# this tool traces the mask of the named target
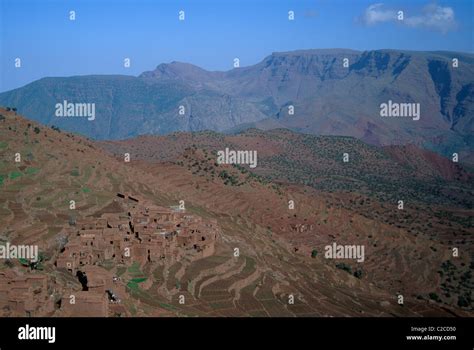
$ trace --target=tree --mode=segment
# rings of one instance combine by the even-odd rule
[[[352,274],[352,268],[348,265],[344,263],[338,263],[334,266],[336,266],[336,268],[340,269]]]
[[[317,258],[316,257],[318,253],[316,249],[313,249],[311,253],[311,257],[313,258]]]
[[[34,130],[35,133],[38,134],[40,133],[40,129],[37,127],[35,127]]]
[[[357,269],[354,273],[353,275],[357,278],[360,279],[362,278],[363,273],[361,269]]]
[[[437,302],[441,302],[441,300],[437,294],[438,293],[432,292],[430,293],[429,294],[430,299],[431,299]]]
[[[467,299],[463,296],[459,296],[458,299],[457,303],[459,307],[468,307],[469,305],[469,303]]]

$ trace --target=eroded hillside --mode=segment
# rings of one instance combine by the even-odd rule
[[[0,267],[0,300],[4,315],[18,315],[13,303],[21,302],[35,291],[35,302],[28,307],[28,315],[74,315],[74,309],[65,306],[73,292],[79,302],[97,315],[188,315],[264,316],[437,315],[465,314],[468,309],[456,306],[456,291],[452,292],[452,300],[446,297],[438,302],[429,299],[429,293],[441,294],[441,278],[433,266],[440,266],[447,260],[451,261],[444,276],[456,277],[470,262],[465,253],[457,261],[449,257],[449,251],[445,246],[422,235],[415,237],[406,231],[334,206],[326,195],[304,188],[271,183],[257,175],[250,176],[241,170],[226,165],[228,176],[239,176],[241,186],[233,186],[229,177],[200,173],[195,163],[207,160],[211,164],[214,160],[196,147],[183,152],[177,164],[139,161],[132,151],[130,163],[124,162],[123,156],[115,158],[87,139],[37,124],[2,109],[0,148],[1,164],[0,226],[2,243],[38,245],[41,255],[40,263],[32,265],[16,259],[5,260]],[[207,220],[216,220],[221,231],[213,255],[195,260],[188,257],[152,262],[129,261],[123,265],[103,260],[84,270],[98,285],[84,292],[81,279],[56,264],[64,243],[72,238],[68,233],[75,223],[120,210],[115,206],[118,192],[134,194],[157,206],[166,207],[179,205],[184,200],[186,213]],[[322,246],[335,240],[340,243],[367,245],[366,262],[358,267],[351,262],[336,267],[337,261],[325,259]],[[86,295],[111,279],[124,286],[119,307],[113,304],[110,297],[92,298]],[[397,304],[397,293],[404,293],[404,305]],[[288,209],[288,198],[295,200],[295,209]],[[70,200],[75,200],[75,209],[70,209]],[[18,152],[22,160],[14,162]],[[311,249],[319,252],[311,257]],[[362,268],[362,274],[354,273]]]

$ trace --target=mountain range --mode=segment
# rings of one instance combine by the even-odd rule
[[[474,54],[458,52],[423,52],[392,50],[358,51],[343,49],[326,49],[273,53],[257,64],[222,72],[207,71],[191,64],[178,62],[158,65],[155,70],[145,72],[137,77],[120,75],[99,75],[45,78],[33,82],[23,87],[0,94],[0,105],[17,107],[19,113],[44,124],[57,126],[65,130],[77,132],[97,140],[129,138],[145,134],[166,134],[178,131],[196,131],[209,130],[232,133],[253,127],[265,130],[283,128],[307,134],[353,136],[373,145],[415,144],[450,157],[456,151],[464,162],[474,162],[474,141],[472,136],[474,129]],[[75,103],[95,103],[97,117],[92,121],[82,118],[55,117],[55,105],[64,101]],[[420,119],[380,117],[380,104],[389,102],[420,104]]]

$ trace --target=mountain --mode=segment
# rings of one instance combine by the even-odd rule
[[[354,152],[367,154],[367,158],[387,164],[380,156],[389,157],[384,151],[356,140],[337,137],[315,137],[313,145],[302,135],[280,130],[264,132],[254,130],[235,136],[212,133],[181,133],[158,138],[147,137],[118,142],[97,142],[25,119],[12,111],[0,109],[0,241],[18,244],[38,244],[41,255],[40,264],[32,267],[17,259],[2,259],[0,266],[0,311],[3,316],[76,316],[85,312],[90,316],[412,316],[471,316],[472,257],[463,253],[471,245],[472,229],[468,222],[469,210],[461,210],[456,201],[425,209],[407,200],[407,212],[399,213],[388,203],[365,195],[315,189],[296,183],[274,182],[248,170],[228,165],[216,165],[209,143],[217,146],[261,144],[268,153],[261,156],[268,167],[275,168],[282,161],[271,164],[272,153],[290,161],[312,156],[306,153],[313,146],[326,147],[314,160],[330,163],[332,172],[343,167],[330,159],[340,151],[341,143],[350,142]],[[104,242],[91,242],[93,257],[84,254],[91,238],[113,231],[115,216],[130,217],[117,203],[117,192],[128,193],[165,208],[185,200],[187,221],[200,217],[207,222],[217,221],[221,231],[213,254],[195,261],[191,257],[137,260],[134,254],[124,264],[111,261],[114,256],[101,257],[102,250],[114,244],[123,226]],[[342,244],[363,244],[366,248],[365,262],[361,264],[346,258],[343,262],[324,258],[324,247],[335,241]],[[81,254],[97,262],[80,267],[87,275],[75,275],[59,265],[65,246],[78,240],[82,239]],[[455,197],[461,196],[456,189],[461,186],[470,191],[469,183],[459,176],[446,182]],[[81,234],[73,230],[84,219],[94,228],[108,222],[106,229],[83,229]],[[307,148],[296,159],[291,144],[306,139]],[[443,178],[445,171],[420,174],[425,179]],[[329,175],[349,182],[355,171]],[[120,301],[108,299],[104,288],[119,293]],[[453,241],[460,249],[461,255],[454,259],[450,254]],[[123,162],[123,150],[130,150],[131,162]],[[76,295],[76,308],[67,305],[71,295]],[[395,176],[396,165],[380,176]],[[145,216],[133,222],[136,226],[150,214],[147,207]],[[398,293],[404,294],[404,305],[398,305]],[[295,200],[295,209],[289,210],[288,199]],[[21,154],[21,162],[12,161],[16,152]],[[12,286],[31,291],[19,294]],[[74,211],[69,207],[71,198],[77,203]],[[464,174],[462,169],[455,169],[454,175]],[[127,241],[142,235],[128,235]],[[16,305],[29,305],[26,311]],[[444,232],[452,241],[439,236]],[[404,171],[402,181],[411,173]],[[353,200],[357,204],[345,208]],[[415,224],[405,227],[414,218]],[[291,295],[295,303],[288,303]],[[179,301],[185,295],[185,304]]]
[[[339,49],[325,50],[304,50],[271,54],[258,64],[222,72],[210,72],[187,63],[174,62],[160,65],[153,71],[145,72],[138,77],[124,76],[82,76],[66,78],[44,78],[20,88],[0,94],[0,105],[17,107],[19,112],[44,124],[56,125],[65,130],[76,131],[96,139],[120,139],[145,134],[165,134],[176,131],[193,131],[208,130],[233,132],[244,128],[257,127],[262,129],[285,128],[308,134],[352,136],[375,145],[384,145],[414,143],[448,156],[458,152],[463,161],[473,162],[474,100],[474,54],[454,52],[423,52],[392,50],[358,51]],[[55,105],[65,100],[75,103],[95,103],[97,118],[93,121],[77,118],[55,117]],[[411,118],[381,117],[380,104],[390,102],[419,104],[420,120]],[[453,59],[457,59],[458,67],[453,67]],[[347,58],[347,68],[343,65]]]
[[[179,81],[145,79],[127,76],[87,76],[83,77],[57,78],[45,78],[32,83],[22,88],[5,93],[0,98],[5,106],[17,106],[19,112],[45,124],[58,126],[63,129],[77,132],[95,139],[110,139],[132,137],[139,134],[148,133],[164,134],[177,130],[198,130],[219,127],[225,129],[241,123],[248,123],[265,117],[254,106],[244,101],[209,90],[198,90]],[[96,120],[90,121],[85,118],[55,118],[55,107],[58,102],[62,104],[64,100],[74,103],[94,103],[96,107]],[[178,105],[183,105],[189,110],[190,106],[195,106],[186,118],[178,115]],[[231,120],[221,118],[219,112],[224,109],[234,111]],[[197,117],[205,114],[206,118]]]

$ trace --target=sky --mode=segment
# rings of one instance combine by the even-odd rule
[[[431,1],[427,0],[390,1],[346,0],[0,0],[0,92],[20,87],[43,77],[97,74],[115,74],[138,75],[145,71],[152,70],[161,63],[176,61],[191,63],[209,70],[227,70],[233,68],[234,58],[239,58],[241,66],[254,65],[273,52],[318,48],[347,48],[359,50],[391,49],[474,52],[473,34],[474,30],[474,0]],[[130,68],[124,67],[124,58],[130,58]],[[70,11],[75,11],[76,17],[74,21],[69,20]],[[178,15],[183,9],[186,20],[180,21]],[[21,58],[21,67],[15,67],[15,58]],[[294,20],[289,20],[289,11],[294,11]],[[399,11],[403,11],[403,19],[399,20]]]

